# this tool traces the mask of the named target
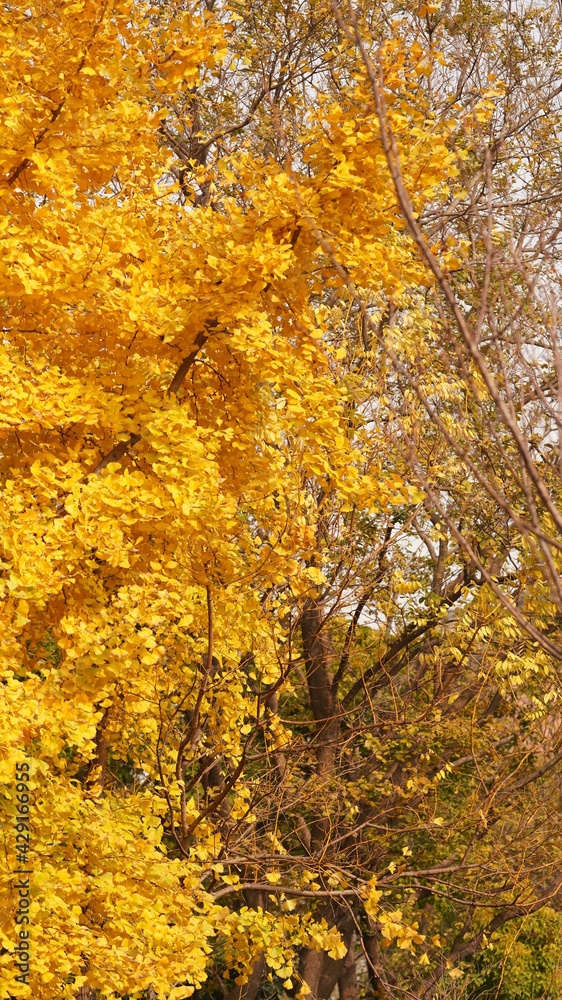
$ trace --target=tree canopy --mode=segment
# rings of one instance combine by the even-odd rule
[[[0,815],[4,858],[0,875],[0,997],[177,1000],[379,997],[557,997],[560,991],[562,555],[562,342],[560,329],[562,138],[561,15],[552,3],[411,3],[334,0],[13,0],[1,14],[0,423]],[[29,880],[28,908],[21,910],[20,872]],[[23,940],[30,963],[16,962]]]

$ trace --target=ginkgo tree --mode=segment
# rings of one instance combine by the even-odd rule
[[[356,996],[361,960],[373,991],[409,988],[417,997],[464,974],[460,964],[506,923],[551,901],[561,883],[547,801],[558,745],[556,655],[533,647],[528,627],[551,635],[556,606],[536,625],[544,578],[539,556],[525,592],[526,612],[513,617],[512,577],[497,583],[507,558],[538,556],[527,531],[502,544],[497,499],[465,458],[488,404],[461,367],[452,371],[438,277],[424,258],[412,219],[449,219],[431,249],[444,274],[470,274],[470,245],[453,211],[467,197],[465,171],[481,169],[473,146],[490,123],[497,87],[439,117],[430,88],[434,39],[417,38],[436,11],[427,4],[411,19],[369,3],[358,13],[327,3],[49,2],[9,5],[3,12],[2,142],[1,549],[2,653],[1,758],[3,847],[1,997],[253,997],[277,990],[304,997]],[[17,966],[17,882],[23,859],[29,874],[29,972]],[[18,837],[17,764],[29,768],[29,843]],[[510,448],[493,429],[490,459],[513,469]],[[519,802],[527,786],[539,800]]]

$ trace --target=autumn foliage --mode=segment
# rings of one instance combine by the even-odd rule
[[[62,998],[313,997],[400,996],[441,996],[470,978],[465,961],[482,955],[504,927],[555,903],[562,879],[552,786],[560,753],[557,716],[561,548],[556,536],[560,466],[537,457],[523,402],[502,425],[526,354],[510,325],[508,353],[483,351],[481,337],[498,346],[493,317],[521,315],[515,297],[537,263],[513,253],[502,275],[510,240],[485,222],[493,171],[483,153],[509,86],[490,75],[438,107],[459,37],[472,38],[460,7],[455,32],[433,3],[406,17],[391,5],[230,3],[31,0],[6,6],[1,19],[0,418],[0,607],[1,611],[0,812],[2,824],[0,997]],[[29,980],[18,980],[15,874],[23,856],[31,875]],[[29,851],[16,836],[16,764],[30,765]],[[531,400],[554,424],[561,417],[544,387]],[[454,309],[480,325],[473,353]],[[519,425],[539,479],[517,450]],[[550,320],[529,309],[528,321],[545,330]]]

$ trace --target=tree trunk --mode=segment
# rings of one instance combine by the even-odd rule
[[[309,700],[317,731],[315,745],[317,766],[316,771],[320,779],[328,776],[334,765],[339,728],[337,708],[332,688],[331,670],[332,666],[332,649],[328,636],[322,631],[323,617],[323,610],[319,602],[309,599],[305,604],[301,621],[301,627]],[[318,817],[311,826],[311,852],[325,849],[330,826],[329,817]]]
[[[348,953],[344,958],[337,960],[333,959],[325,952],[312,949],[304,949],[301,955],[299,970],[300,977],[305,981],[311,991],[311,1000],[328,1000],[337,984],[344,973],[345,966],[349,959],[349,951],[352,942],[354,927],[352,916],[346,911],[338,920],[331,903],[322,914],[331,926],[336,925],[345,943]],[[350,993],[347,1000],[352,1000]]]
[[[357,1000],[358,994],[357,972],[356,967],[355,946],[354,937],[352,936],[349,946],[347,955],[344,960],[344,964],[338,980],[339,996],[339,1000]]]
[[[265,969],[265,958],[262,954],[255,963],[247,983],[237,986],[227,994],[227,1000],[255,1000],[260,986],[262,976]]]
[[[329,637],[322,628],[324,620],[323,608],[319,602],[309,598],[305,604],[301,621],[301,629],[310,707],[316,724],[315,750],[316,754],[316,772],[320,785],[329,779],[335,763],[339,726],[337,703],[332,685],[333,651]],[[344,966],[347,959],[334,960],[324,952],[305,948],[301,954],[299,972],[301,977],[307,984],[314,1000],[328,1000],[338,981],[344,973]],[[330,829],[330,819],[328,815],[320,815],[311,823],[310,836],[310,853],[326,853]],[[353,922],[350,914],[329,904],[322,914],[331,926],[336,925],[349,949],[353,934]]]
[[[262,976],[265,970],[265,958],[263,954],[257,958],[247,982],[241,985],[236,985],[226,994],[226,1000],[255,1000],[260,987]],[[250,890],[244,892],[244,899],[248,906],[257,909],[261,907],[264,912],[267,910],[268,901],[267,894],[263,892]]]
[[[389,993],[381,976],[380,953],[378,937],[374,936],[366,935],[363,938],[363,945],[368,959],[367,968],[369,980],[373,993],[374,997],[381,998],[388,997]]]

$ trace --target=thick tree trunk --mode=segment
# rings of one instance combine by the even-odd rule
[[[315,750],[316,754],[316,772],[320,786],[329,779],[335,762],[339,732],[339,717],[337,701],[333,687],[333,651],[329,637],[323,629],[324,613],[321,604],[310,598],[305,604],[301,621],[301,629],[310,707],[316,724]],[[344,988],[351,988],[351,964],[344,973],[347,956],[340,960],[331,959],[326,952],[304,949],[301,955],[299,973],[310,989],[314,1000],[328,1000],[340,978],[344,977]],[[327,851],[330,828],[330,816],[316,815],[310,825],[310,852],[314,854]],[[328,904],[323,915],[330,925],[337,926],[348,950],[353,936],[353,922],[350,913]]]
[[[305,981],[311,991],[313,1000],[329,1000],[332,993],[341,976],[345,974],[346,963],[349,959],[349,950],[352,943],[354,928],[353,919],[348,912],[336,914],[331,904],[322,915],[331,926],[336,925],[348,950],[348,954],[344,958],[337,960],[331,958],[326,952],[309,949],[304,949],[302,953],[299,968],[300,977]],[[352,1000],[350,993],[347,1000]]]
[[[381,975],[382,973],[380,961],[380,951],[378,937],[366,935],[363,938],[363,944],[368,960],[367,968],[369,980],[373,993],[374,997],[383,999],[389,996],[389,992]]]
[[[339,996],[339,1000],[357,1000],[358,994],[358,988],[354,937],[352,937],[349,946],[347,955],[344,961],[343,967],[338,980]]]
[[[255,1000],[260,987],[262,976],[265,970],[266,965],[264,956],[260,955],[254,964],[253,969],[246,984],[236,985],[226,994],[226,1000]],[[261,907],[264,912],[267,910],[268,903],[267,894],[262,891],[244,891],[244,899],[248,906],[254,909]]]
[[[261,979],[265,968],[265,959],[262,954],[254,965],[250,976],[247,983],[236,987],[227,993],[227,1000],[255,1000],[261,983]]]
[[[333,657],[333,653],[330,641],[323,628],[324,613],[321,604],[309,598],[305,604],[301,621],[301,628],[310,706],[317,725],[317,751],[318,769],[321,774],[334,763],[335,745],[338,733],[338,722],[336,704],[333,694],[331,673]]]
[[[317,731],[315,746],[317,765],[316,771],[319,779],[327,777],[334,766],[339,728],[337,705],[332,688],[332,662],[333,658],[330,640],[322,629],[323,621],[323,609],[319,603],[311,599],[306,601],[301,621],[301,627],[309,700]],[[311,852],[325,849],[330,826],[328,816],[318,816],[311,825]]]

